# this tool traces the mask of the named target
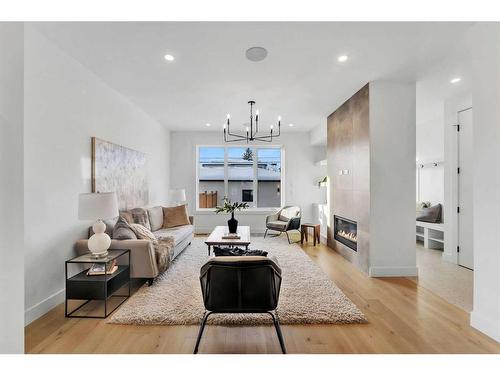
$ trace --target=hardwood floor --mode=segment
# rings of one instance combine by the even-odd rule
[[[469,326],[469,314],[406,278],[371,278],[357,270],[337,253],[323,245],[303,244],[303,249],[365,314],[369,322],[365,324],[337,325],[292,325],[282,326],[288,353],[500,353],[500,344]],[[134,326],[106,324],[105,320],[91,319],[64,319],[64,306],[60,305],[25,328],[25,349],[27,353],[192,353],[198,330],[198,326]],[[200,353],[280,353],[279,344],[273,327],[233,327],[207,326],[200,347]]]

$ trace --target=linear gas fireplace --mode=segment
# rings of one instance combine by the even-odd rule
[[[336,215],[334,215],[334,239],[342,243],[357,252],[357,222],[352,220],[347,219]]]

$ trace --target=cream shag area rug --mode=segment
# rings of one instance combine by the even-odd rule
[[[281,324],[331,324],[362,323],[366,322],[364,315],[354,304],[302,250],[297,244],[288,244],[285,236],[272,238],[252,237],[251,249],[265,250],[277,258],[282,269],[282,281],[279,304],[277,310]],[[199,325],[204,311],[199,279],[200,268],[208,260],[207,249],[203,237],[196,237],[188,248],[175,259],[169,269],[157,278],[151,287],[144,285],[120,308],[112,316],[108,323],[121,324],[152,325]],[[269,314],[214,314],[208,319],[207,324],[226,325],[257,325],[272,324]]]

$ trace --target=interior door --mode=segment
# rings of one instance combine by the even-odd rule
[[[458,243],[459,248],[458,257],[458,261],[459,265],[472,269],[474,268],[473,257],[473,193],[472,189],[473,177],[473,153],[472,108],[458,113],[458,120],[459,127],[458,136],[458,165],[459,169],[458,178]]]

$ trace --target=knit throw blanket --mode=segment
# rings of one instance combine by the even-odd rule
[[[139,224],[130,224],[130,226],[136,235],[139,239],[143,239],[150,240],[153,244],[155,252],[156,262],[160,273],[165,271],[169,267],[173,257],[174,241],[174,237],[164,236],[158,238],[149,230],[145,227]]]

